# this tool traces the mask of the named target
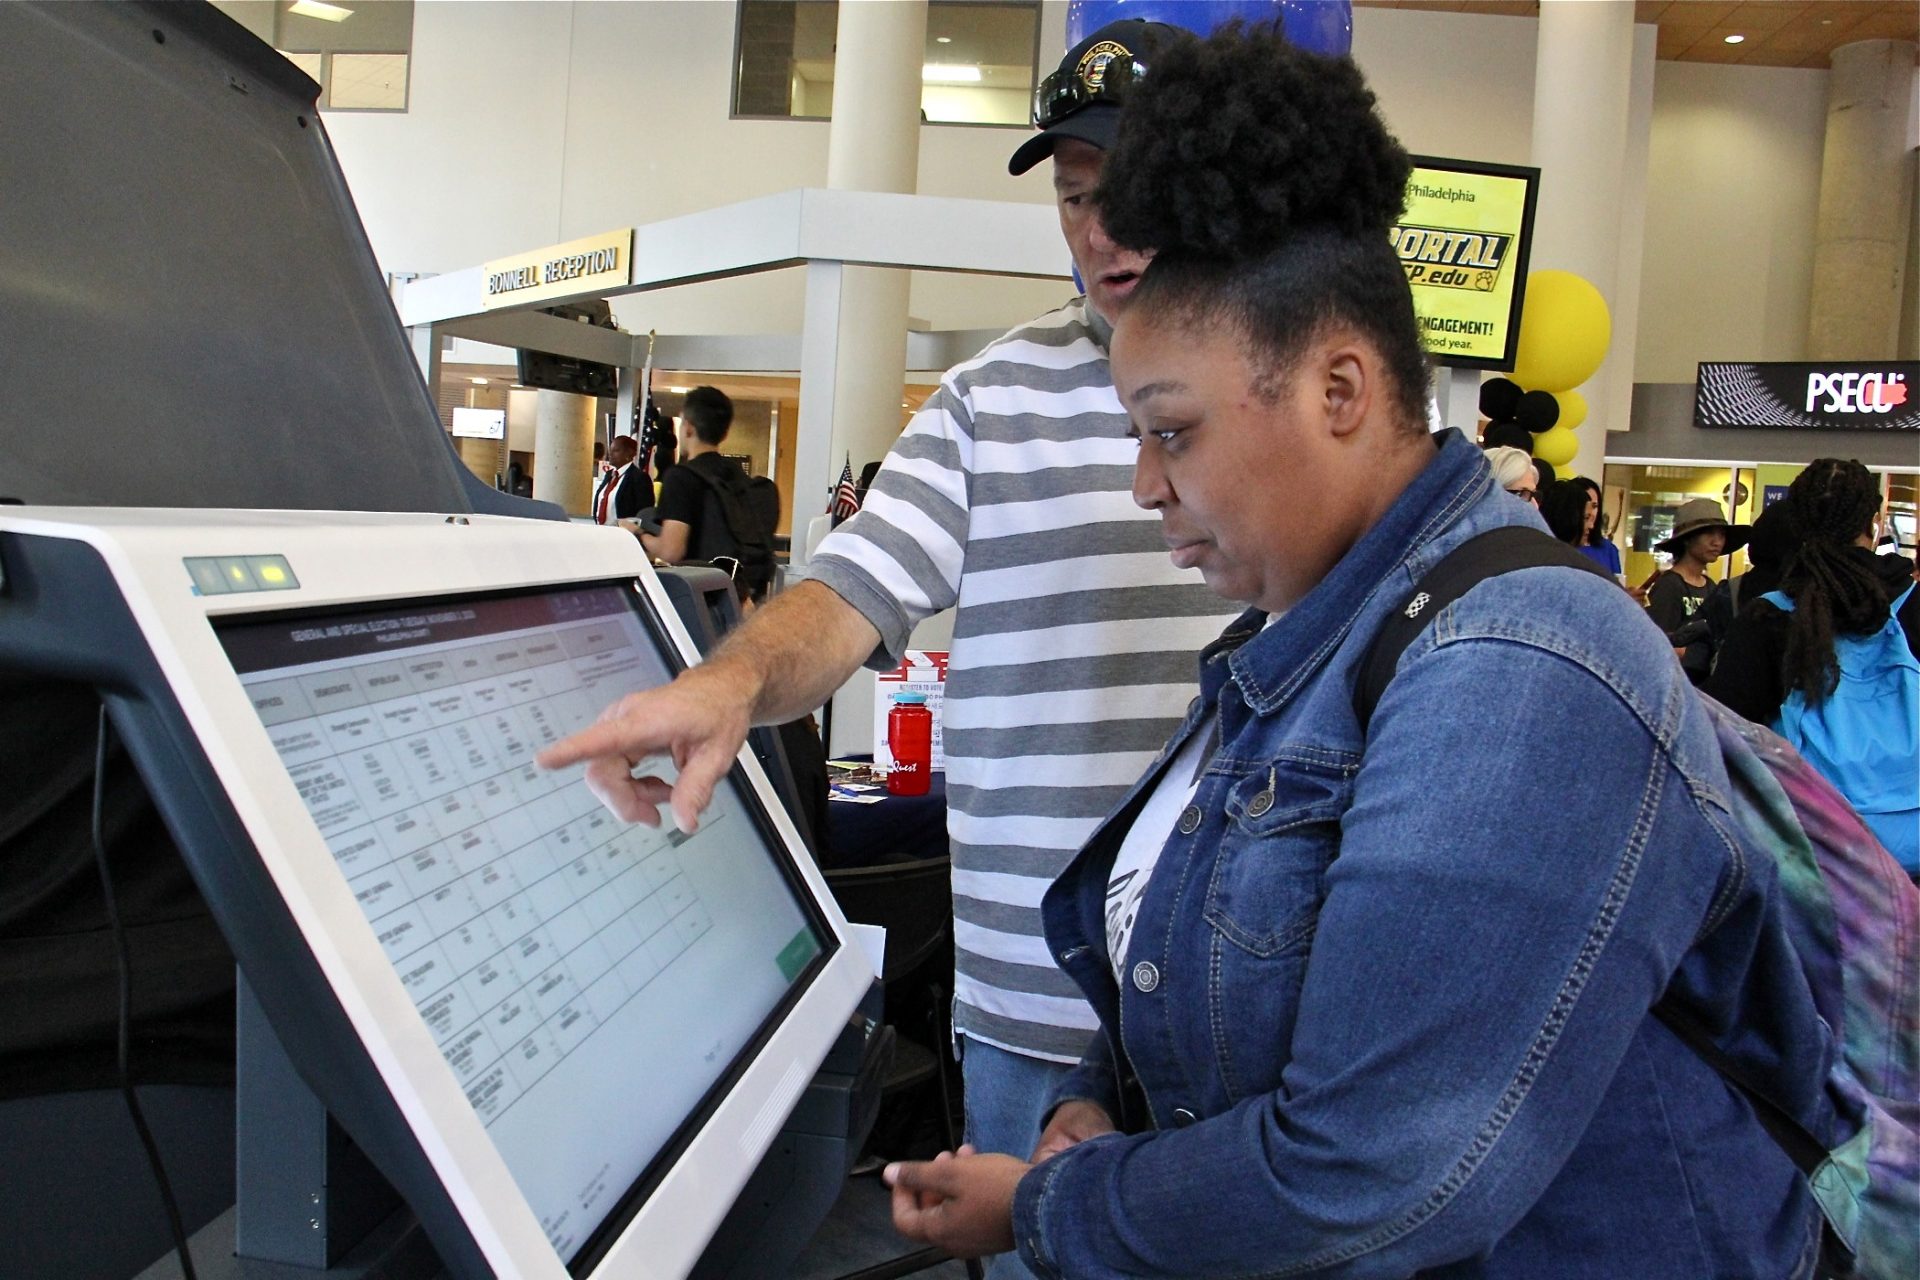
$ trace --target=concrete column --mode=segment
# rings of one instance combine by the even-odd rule
[[[1845,45],[1832,53],[1806,358],[1816,361],[1889,359],[1896,354],[1913,180],[1907,157],[1907,123],[1914,88],[1916,44],[1910,41],[1872,40]]]
[[[1621,271],[1621,202],[1626,183],[1625,161],[1633,71],[1634,5],[1627,0],[1544,0],[1539,9],[1531,158],[1542,173],[1531,268],[1568,270],[1590,281],[1617,312]],[[1620,361],[1632,362],[1632,350],[1622,350],[1617,335],[1603,370],[1580,389],[1590,405],[1588,421],[1578,429],[1579,450],[1569,472],[1601,479],[1608,427],[1626,426],[1627,398],[1610,395],[1608,371]]]
[[[592,496],[592,454],[596,402],[593,398],[549,390],[538,390],[533,475],[533,497],[556,503],[570,515],[588,515]]]
[[[825,508],[826,495],[850,454],[856,474],[864,462],[881,457],[899,434],[906,351],[910,272],[880,268],[836,267],[840,275],[834,319],[833,387],[820,387],[810,371],[803,371],[801,418],[794,500],[796,528]],[[839,7],[832,118],[830,125],[827,186],[834,189],[913,193],[917,187],[920,105],[927,19],[926,0],[843,0]],[[818,287],[809,281],[809,324]],[[818,440],[823,427],[828,437],[823,451]]]

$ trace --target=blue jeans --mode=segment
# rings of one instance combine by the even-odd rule
[[[1025,1161],[1038,1143],[1047,1101],[1056,1086],[1072,1071],[1072,1067],[1012,1052],[964,1035],[957,1037],[961,1059],[965,1108],[964,1140],[983,1152],[1010,1154]],[[1031,1274],[1014,1252],[985,1259],[988,1280],[1031,1280]]]

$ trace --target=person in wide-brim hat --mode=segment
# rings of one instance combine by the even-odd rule
[[[1673,566],[1659,575],[1648,597],[1649,616],[1675,641],[1684,668],[1696,683],[1706,678],[1711,662],[1711,648],[1705,640],[1682,632],[1711,593],[1714,585],[1707,568],[1722,555],[1744,546],[1751,534],[1751,526],[1730,524],[1718,502],[1705,498],[1689,500],[1677,511],[1673,535],[1655,545],[1655,550],[1673,555]]]
[[[1751,526],[1731,523],[1718,503],[1709,498],[1698,498],[1687,501],[1676,514],[1674,531],[1667,539],[1655,544],[1654,550],[1672,555],[1679,559],[1692,535],[1716,528],[1724,531],[1725,539],[1719,554],[1729,554],[1745,546],[1751,534]]]

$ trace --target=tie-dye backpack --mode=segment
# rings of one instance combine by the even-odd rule
[[[1837,1145],[1830,1147],[1808,1131],[1809,1118],[1794,1115],[1747,1081],[1710,1035],[1664,1003],[1653,1012],[1748,1098],[1763,1125],[1806,1176],[1829,1224],[1820,1274],[1862,1280],[1920,1279],[1920,892],[1836,788],[1777,734],[1700,695],[1715,727],[1732,789],[1732,808],[1749,849],[1772,857],[1788,911],[1783,914],[1815,1005],[1833,1034],[1834,1060],[1824,1088]],[[1409,643],[1443,608],[1483,579],[1524,567],[1556,565],[1594,571],[1593,561],[1537,530],[1515,525],[1479,534],[1430,568],[1387,622],[1362,663],[1353,703],[1363,729]]]
[[[1742,1086],[1775,1137],[1806,1173],[1831,1229],[1824,1273],[1867,1280],[1913,1280],[1920,1275],[1920,892],[1837,790],[1782,738],[1701,695],[1716,727],[1734,794],[1733,809],[1750,847],[1767,851],[1776,862],[1794,944],[1819,1011],[1834,1033],[1835,1055],[1826,1090],[1846,1140],[1827,1151],[1797,1123]],[[1711,1043],[1668,1021],[1698,1052],[1718,1066]]]

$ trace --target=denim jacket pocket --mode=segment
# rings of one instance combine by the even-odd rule
[[[1303,948],[1310,942],[1318,911],[1322,877],[1337,850],[1340,818],[1351,802],[1353,769],[1343,763],[1310,763],[1289,759],[1256,769],[1232,785],[1225,802],[1226,823],[1207,892],[1205,917],[1216,933],[1254,958],[1270,958]]]
[[[1350,768],[1276,760],[1235,783],[1226,800],[1225,827],[1208,888],[1204,914],[1208,924],[1207,1035],[1212,1044],[1218,1080],[1229,1102],[1279,1089],[1286,1055],[1275,1048],[1289,1043],[1323,895],[1324,875],[1337,851],[1341,818],[1352,796]]]

